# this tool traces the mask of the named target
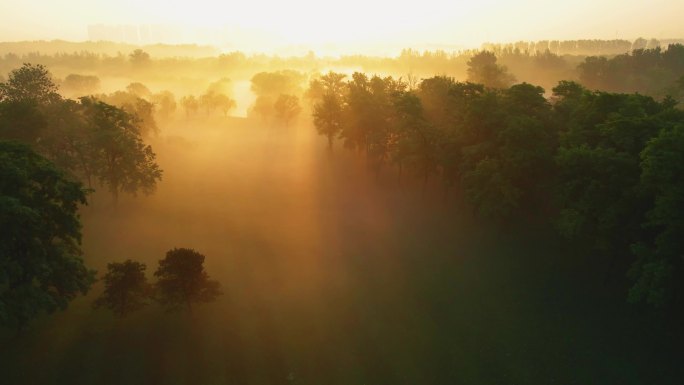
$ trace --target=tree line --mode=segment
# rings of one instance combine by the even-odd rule
[[[589,57],[602,56],[609,58],[615,55],[627,55],[639,50],[650,50],[660,48],[663,52],[671,45],[682,45],[680,40],[654,40],[638,39],[632,42],[625,40],[591,40],[520,42],[508,44],[485,44],[479,49],[460,50],[456,51],[404,49],[397,57],[379,57],[360,55],[345,55],[338,58],[316,56],[313,52],[299,56],[282,57],[273,55],[257,54],[248,55],[238,51],[217,55],[208,53],[201,56],[175,55],[165,56],[161,52],[140,49],[119,51],[117,56],[91,52],[92,47],[88,44],[81,50],[63,50],[58,55],[41,45],[27,53],[17,54],[7,51],[0,58],[0,72],[6,72],[28,62],[45,65],[64,75],[64,84],[73,84],[75,79],[67,81],[66,77],[73,74],[85,77],[96,75],[102,77],[124,77],[133,75],[137,79],[148,77],[187,87],[193,87],[197,78],[221,78],[229,74],[232,78],[248,79],[256,72],[294,70],[308,73],[323,68],[357,68],[362,72],[392,74],[396,76],[411,73],[423,77],[439,73],[461,79],[466,79],[467,62],[475,55],[483,51],[491,52],[521,80],[550,88],[561,79],[578,79],[581,71],[577,66]],[[620,92],[634,92],[638,90],[631,89]]]
[[[669,45],[665,51],[659,47],[648,49],[637,49],[629,53],[617,55],[611,58],[596,56],[586,58],[578,67],[579,82],[592,89],[597,89],[614,92],[638,92],[661,99],[669,95],[676,98],[680,101],[684,98],[684,45],[678,44]]]
[[[570,244],[579,245],[581,255],[591,255],[597,268],[618,279],[627,275],[631,281],[626,289],[629,301],[663,307],[681,303],[684,286],[684,113],[670,97],[658,102],[650,96],[592,91],[575,82],[561,80],[547,99],[543,88],[525,83],[509,86],[506,71],[490,60],[474,60],[469,63],[472,77],[484,72],[491,86],[468,82],[458,82],[446,75],[428,78],[413,86],[400,79],[355,73],[351,76],[330,72],[311,82],[308,93],[313,101],[312,119],[318,132],[326,137],[331,150],[338,139],[347,148],[362,154],[378,175],[384,167],[393,169],[400,184],[407,173],[422,180],[424,190],[429,178],[439,179],[446,195],[456,189],[476,214],[498,223],[548,223]]]

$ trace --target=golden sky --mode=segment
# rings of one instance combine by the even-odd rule
[[[339,1],[317,0],[262,0],[234,1],[124,0],[112,1],[90,0],[55,0],[25,1],[0,0],[0,40],[7,41],[42,39],[88,40],[88,26],[97,24],[114,25],[152,25],[155,30],[176,31],[172,33],[157,33],[151,38],[168,42],[187,42],[208,43],[228,47],[257,50],[266,50],[287,46],[340,47],[348,51],[362,51],[370,47],[445,45],[475,48],[485,41],[504,42],[522,40],[600,38],[661,38],[684,37],[684,0],[550,0],[480,1],[440,0],[351,0]]]

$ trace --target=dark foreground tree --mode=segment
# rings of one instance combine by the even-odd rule
[[[174,248],[166,253],[166,257],[159,261],[159,266],[155,274],[158,280],[155,285],[157,300],[170,309],[175,309],[181,306],[186,306],[191,312],[193,304],[211,302],[218,296],[222,294],[220,290],[220,284],[216,281],[210,280],[203,266],[205,256],[191,249],[183,248]]]
[[[16,143],[0,141],[0,325],[17,328],[21,328],[31,319],[42,313],[66,308],[68,303],[80,293],[86,293],[94,280],[94,272],[86,268],[81,257],[80,243],[81,237],[81,226],[78,214],[78,205],[86,203],[86,194],[81,184],[70,180],[49,161],[32,151],[28,146]]]
[[[108,273],[104,276],[105,291],[94,303],[95,308],[106,307],[120,317],[124,317],[130,313],[140,309],[146,305],[151,293],[151,288],[145,275],[146,265],[132,260],[126,260],[125,262],[119,263],[108,263]]]

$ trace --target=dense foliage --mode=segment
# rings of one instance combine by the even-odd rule
[[[0,310],[0,325],[21,328],[31,319],[43,313],[66,308],[67,304],[80,293],[86,293],[94,279],[94,274],[84,266],[80,251],[81,227],[77,208],[86,201],[86,194],[80,183],[71,181],[48,160],[32,151],[28,146],[13,142],[0,141],[0,230]]]
[[[670,99],[659,102],[648,96],[589,91],[577,83],[564,81],[554,88],[552,99],[546,99],[543,88],[524,83],[505,88],[489,88],[478,84],[457,82],[447,77],[426,78],[413,90],[400,80],[356,73],[336,93],[321,85],[330,79],[344,79],[332,73],[312,83],[309,94],[315,94],[313,113],[314,125],[331,140],[341,138],[346,147],[362,152],[377,172],[385,165],[395,165],[399,176],[406,168],[421,177],[425,186],[430,177],[439,176],[446,192],[455,186],[477,213],[498,222],[547,221],[571,242],[586,245],[580,252],[594,256],[599,267],[607,265],[606,274],[625,276],[628,265],[632,284],[628,298],[658,306],[672,302],[682,290],[682,193],[682,154],[681,133],[684,126],[684,112]]]
[[[204,303],[213,301],[217,296],[221,295],[220,284],[216,281],[210,280],[208,275],[204,268],[205,256],[191,249],[183,248],[174,248],[166,253],[166,257],[159,261],[159,266],[154,274],[157,279],[155,286],[155,294],[158,301],[169,309],[174,309],[184,306],[191,310],[194,304]]]
[[[105,289],[101,296],[95,301],[94,306],[98,308],[103,307],[110,309],[113,313],[120,317],[123,317],[135,311],[140,309],[146,305],[151,293],[151,287],[148,283],[145,274],[146,266],[142,263],[130,260],[118,263],[108,263],[108,270],[104,278]]]
[[[116,200],[120,192],[135,193],[139,191],[149,193],[153,190],[162,173],[155,160],[156,156],[151,147],[143,142],[143,132],[156,130],[151,113],[153,105],[135,94],[136,87],[130,87],[127,93],[121,92],[105,97],[84,97],[77,101],[61,98],[48,71],[43,66],[27,64],[11,72],[7,81],[0,84],[0,139],[17,140],[28,144],[74,178],[84,181],[92,188],[95,181],[106,187]],[[118,107],[102,102],[102,98],[122,106]]]

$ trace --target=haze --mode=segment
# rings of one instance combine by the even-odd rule
[[[684,1],[338,1],[44,1],[0,3],[0,385],[426,385],[559,384],[682,385],[684,369],[684,105]]]
[[[343,2],[306,0],[229,2],[201,0],[195,1],[100,1],[70,0],[57,2],[45,1],[5,2],[0,9],[0,40],[9,41],[46,39],[88,40],[88,25],[153,25],[168,31],[147,42],[212,44],[227,49],[276,52],[303,46],[321,53],[346,53],[389,54],[410,46],[417,48],[444,45],[459,48],[474,48],[487,41],[606,39],[622,38],[632,40],[638,37],[668,38],[684,36],[684,25],[680,19],[684,11],[684,2],[673,0],[644,1],[630,0],[614,0],[600,1],[582,0],[569,2],[532,0],[512,1],[454,1],[426,0],[417,4],[409,1],[372,1],[352,0]]]

